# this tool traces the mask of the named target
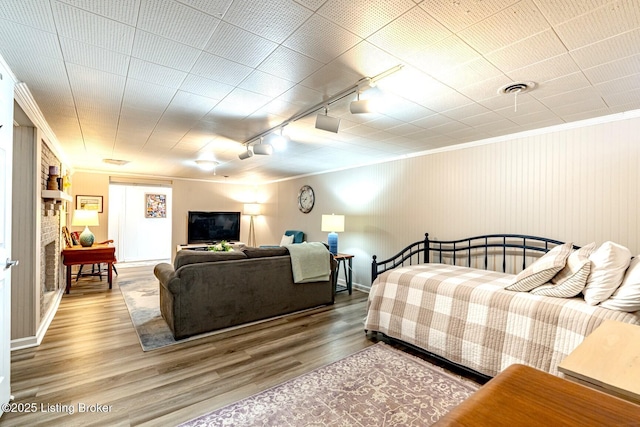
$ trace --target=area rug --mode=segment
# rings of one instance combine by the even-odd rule
[[[182,424],[181,427],[226,426],[308,426],[429,426],[473,393],[480,386],[470,380],[453,375],[441,368],[382,343],[378,343],[336,362],[283,383],[265,391]]]

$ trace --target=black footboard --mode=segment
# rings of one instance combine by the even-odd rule
[[[477,268],[490,269],[497,271],[517,273],[555,246],[565,242],[547,238],[534,236],[513,234],[495,234],[478,236],[457,240],[445,241],[431,240],[426,232],[424,240],[414,242],[390,258],[382,261],[377,261],[377,255],[373,256],[371,271],[372,283],[380,273],[401,266],[432,262],[458,265]]]

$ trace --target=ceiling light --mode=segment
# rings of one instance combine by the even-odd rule
[[[269,135],[267,139],[269,144],[273,146],[274,149],[279,151],[285,149],[290,139],[289,137],[283,134],[283,128],[280,128],[280,133],[273,133]]]
[[[361,101],[359,97],[360,93],[358,90],[357,96],[357,100],[350,102],[350,112],[353,114],[372,113],[376,112],[372,102],[368,99],[362,100]]]
[[[199,160],[195,160],[195,162],[198,166],[200,169],[208,171],[214,170],[217,165],[220,163],[214,160],[204,159],[197,159]]]
[[[259,155],[271,155],[273,151],[273,146],[267,143],[262,143],[263,138],[260,138],[260,143],[253,146],[253,150],[254,154]]]
[[[118,166],[122,166],[127,164],[131,161],[116,159],[103,159],[103,162],[109,164],[117,165]]]
[[[327,115],[328,110],[325,106],[325,114],[318,114],[316,119],[315,128],[331,132],[338,133],[338,130],[340,122],[339,118],[332,117]]]
[[[241,153],[238,155],[239,159],[244,160],[253,156],[254,155],[253,150],[252,152],[250,148],[247,144],[247,148],[245,152]]]

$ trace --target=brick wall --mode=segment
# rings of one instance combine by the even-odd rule
[[[45,293],[60,289],[61,285],[61,279],[59,274],[61,259],[60,255],[61,251],[60,243],[61,237],[61,211],[49,209],[46,205],[51,202],[43,199],[41,205],[41,249],[40,308],[41,317],[47,312],[47,305],[51,299],[45,299]],[[41,189],[47,189],[47,181],[49,177],[49,166],[58,166],[59,170],[62,171],[61,163],[43,140],[42,149],[41,174]]]

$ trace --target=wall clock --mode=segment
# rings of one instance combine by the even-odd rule
[[[314,205],[315,201],[315,196],[312,187],[307,185],[303,185],[300,189],[298,195],[298,206],[300,211],[304,213],[309,213],[312,209]]]

